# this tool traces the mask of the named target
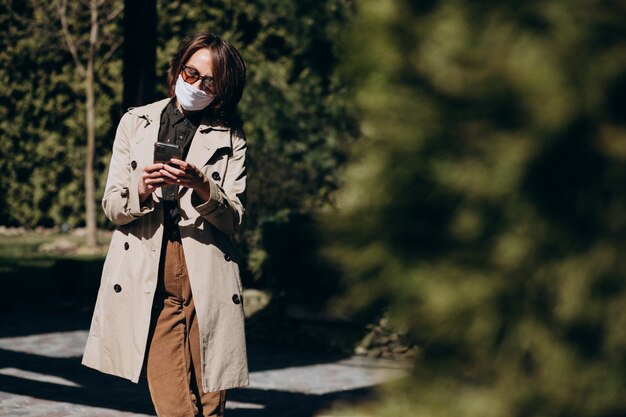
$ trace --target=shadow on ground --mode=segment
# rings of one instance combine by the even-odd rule
[[[6,258],[0,274],[5,290],[0,296],[0,339],[23,337],[34,335],[55,334],[52,344],[71,336],[71,332],[88,330],[99,280],[85,280],[84,276],[99,276],[102,260],[79,262],[71,260],[59,260],[32,266],[9,264]],[[0,373],[0,403],[13,395],[26,396],[38,401],[45,400],[140,414],[155,415],[145,379],[136,384],[120,378],[104,374],[83,366],[76,350],[63,354],[57,353],[64,348],[62,343],[57,346],[36,346],[32,349],[3,345],[0,349],[0,369],[13,371]],[[349,402],[373,396],[372,388],[346,388],[321,394],[307,393],[301,390],[260,389],[252,386],[228,391],[229,404],[243,403],[228,410],[228,417],[266,416],[279,417],[312,417],[336,400]],[[347,358],[341,355],[299,350],[252,341],[248,341],[250,372],[307,367],[335,362]],[[42,375],[49,380],[38,380],[24,377],[28,373]],[[56,349],[56,354],[48,356],[48,352]],[[290,378],[298,378],[297,370]],[[291,386],[284,382],[276,386]]]

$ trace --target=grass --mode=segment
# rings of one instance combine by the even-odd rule
[[[110,231],[99,231],[98,248],[90,249],[83,244],[85,239],[81,232],[63,233],[52,230],[43,230],[31,231],[20,229],[1,229],[0,234],[0,280],[7,291],[0,292],[0,310],[9,311],[20,308],[24,305],[37,308],[64,307],[76,307],[87,308],[93,304],[99,283],[102,266],[110,237]]]
[[[98,247],[92,250],[87,250],[84,245],[85,239],[81,232],[65,233],[49,230],[40,230],[32,231],[20,229],[5,229],[0,232],[0,259],[7,260],[40,260],[53,259],[61,257],[88,258],[103,258],[106,252],[106,248],[110,239],[111,233],[107,231],[98,231]]]

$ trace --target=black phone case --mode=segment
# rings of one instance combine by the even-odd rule
[[[182,151],[180,147],[176,145],[165,143],[160,142],[156,142],[154,146],[154,162],[167,162],[173,157],[180,159],[182,159]]]

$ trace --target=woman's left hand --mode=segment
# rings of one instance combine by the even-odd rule
[[[206,175],[195,166],[185,161],[174,158],[171,158],[168,165],[166,162],[160,172],[165,180],[165,183],[179,185],[193,189],[196,193],[203,201],[207,201],[210,196],[210,188]],[[169,165],[171,164],[176,166]]]

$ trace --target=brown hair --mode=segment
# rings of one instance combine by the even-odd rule
[[[234,46],[222,38],[210,32],[201,32],[188,35],[180,44],[177,52],[170,61],[167,77],[169,88],[168,96],[175,96],[175,85],[182,68],[194,53],[205,48],[211,52],[213,73],[213,86],[216,97],[208,108],[214,116],[227,123],[233,119],[235,110],[242,96],[246,75],[246,66],[241,56]]]

